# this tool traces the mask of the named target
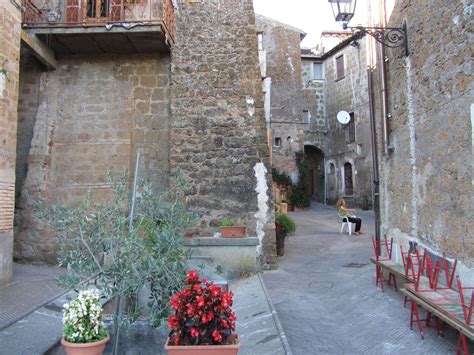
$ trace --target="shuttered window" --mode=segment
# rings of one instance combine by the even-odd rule
[[[336,80],[340,80],[340,79],[344,78],[345,73],[344,72],[344,56],[342,55],[338,57],[336,57]]]

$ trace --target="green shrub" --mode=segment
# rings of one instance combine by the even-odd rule
[[[295,153],[296,163],[297,167],[299,171],[299,178],[298,182],[290,187],[288,195],[289,202],[294,206],[300,208],[305,208],[310,206],[310,197],[307,192],[307,185],[308,175],[310,170],[310,166],[308,162],[304,159],[304,151],[300,151]]]
[[[293,220],[288,216],[284,214],[280,214],[276,216],[275,220],[275,224],[281,225],[286,235],[293,235],[296,229],[296,226]]]
[[[290,175],[284,172],[279,172],[276,168],[272,168],[272,178],[274,182],[280,185],[285,186],[290,186],[292,185],[292,181]]]
[[[234,219],[228,218],[224,218],[220,220],[218,224],[219,227],[230,226],[236,226],[238,225],[236,221]]]

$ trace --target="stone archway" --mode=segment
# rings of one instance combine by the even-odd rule
[[[323,203],[325,202],[325,180],[324,157],[324,152],[316,146],[310,145],[305,145],[304,148],[305,158],[308,162],[310,166],[310,170],[308,176],[308,192],[310,195],[312,200]]]

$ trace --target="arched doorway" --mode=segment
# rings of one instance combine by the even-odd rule
[[[324,154],[322,150],[314,146],[310,145],[304,145],[305,160],[310,164],[310,170],[308,176],[308,183],[307,185],[308,189],[308,193],[312,199],[318,202],[324,203],[325,195],[325,185],[324,181],[325,177],[324,168]]]

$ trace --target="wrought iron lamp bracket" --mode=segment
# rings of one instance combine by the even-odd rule
[[[408,47],[408,43],[407,30],[406,22],[403,22],[403,27],[399,28],[393,27],[370,27],[356,26],[352,27],[345,24],[343,29],[350,29],[354,33],[362,33],[367,34],[371,36],[378,42],[385,46],[390,48],[394,48],[403,47],[405,52],[405,56],[409,55]]]

